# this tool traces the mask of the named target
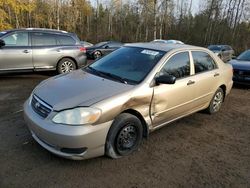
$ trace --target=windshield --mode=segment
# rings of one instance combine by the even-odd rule
[[[248,61],[250,61],[250,50],[246,51],[241,54],[237,57],[237,60]]]
[[[107,44],[107,42],[102,42],[95,44],[95,47],[100,47],[104,45],[105,44]]]
[[[220,51],[222,47],[223,46],[216,45],[215,45],[208,46],[208,49],[214,51]]]
[[[92,73],[98,73],[104,74],[108,77],[113,77],[113,80],[117,79],[119,81],[123,80],[123,83],[136,84],[140,83],[164,55],[166,52],[141,48],[133,47],[123,47],[104,57],[90,65],[90,66],[85,69],[92,70]]]
[[[1,32],[0,33],[0,37],[1,37],[7,33],[8,32],[3,32],[5,31]]]

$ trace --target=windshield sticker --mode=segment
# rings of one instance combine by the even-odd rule
[[[141,53],[149,55],[155,56],[159,54],[159,52],[150,50],[145,50],[141,51]]]

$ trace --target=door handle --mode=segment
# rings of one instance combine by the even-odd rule
[[[187,85],[191,85],[195,83],[195,81],[189,80],[187,84]]]
[[[29,50],[23,50],[23,53],[29,53]]]
[[[219,73],[215,73],[214,76],[215,77],[219,76],[220,74]]]

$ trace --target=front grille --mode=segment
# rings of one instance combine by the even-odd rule
[[[49,115],[52,110],[52,107],[37,97],[38,96],[33,95],[32,97],[31,104],[33,110],[39,115],[44,118],[45,118]]]
[[[234,69],[234,75],[237,77],[250,77],[250,70],[244,70]]]

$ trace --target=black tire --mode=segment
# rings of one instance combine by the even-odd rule
[[[219,88],[215,93],[210,103],[208,108],[206,110],[207,113],[212,114],[213,114],[219,111],[224,100],[224,90],[223,92],[222,88]]]
[[[96,59],[100,58],[102,55],[103,54],[99,51],[95,51],[93,54],[93,58]]]
[[[70,72],[76,69],[76,67],[77,69],[76,64],[72,59],[68,58],[64,58],[60,60],[57,66],[57,71],[59,74],[66,73]]]
[[[119,158],[123,156],[126,156],[130,154],[138,149],[141,143],[143,136],[143,127],[140,120],[135,116],[131,114],[126,113],[122,113],[115,119],[109,131],[106,141],[105,149],[106,151],[106,155],[112,158]]]

